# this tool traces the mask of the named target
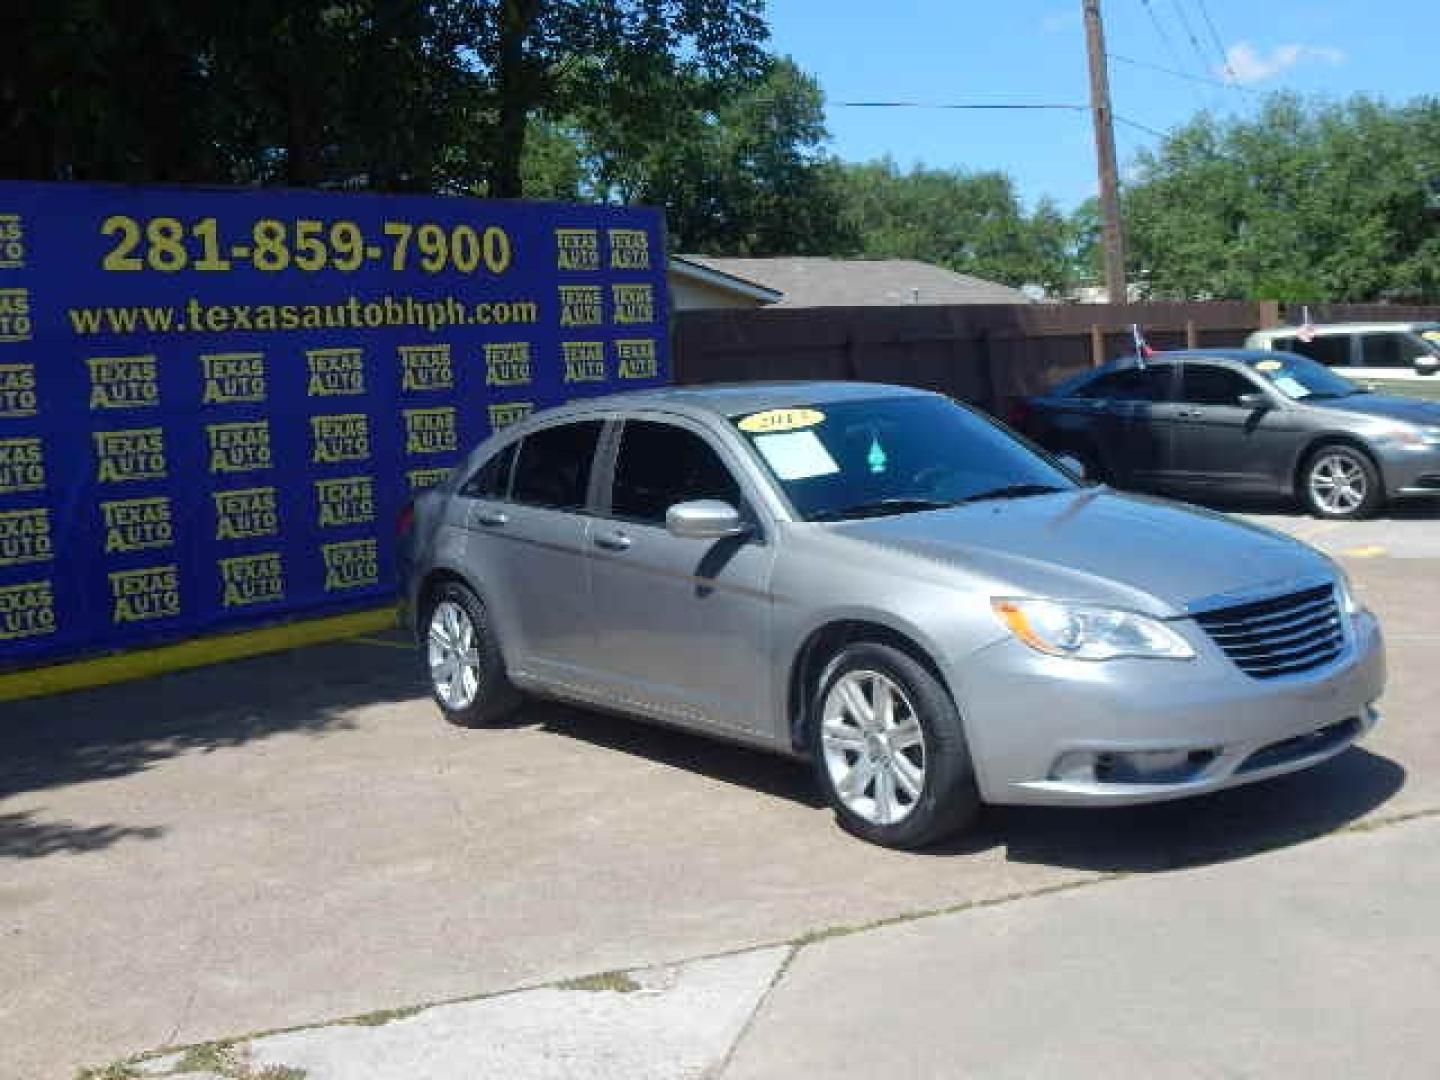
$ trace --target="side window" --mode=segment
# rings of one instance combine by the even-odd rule
[[[490,458],[465,482],[460,493],[467,497],[502,501],[508,498],[513,465],[519,443],[512,442]]]
[[[1167,398],[1173,367],[1168,364],[1161,365],[1149,364],[1145,368],[1131,367],[1109,372],[1076,389],[1074,396],[1082,398],[1148,402],[1163,401]]]
[[[1405,334],[1393,333],[1364,334],[1360,337],[1361,349],[1361,364],[1366,367],[1408,367],[1414,357],[1410,355],[1421,351],[1409,345]]]
[[[1308,343],[1297,338],[1287,343],[1287,350],[1310,358],[1327,366],[1336,367],[1351,367],[1351,337],[1345,334],[1318,335]]]
[[[584,509],[595,452],[603,425],[601,421],[582,421],[540,430],[525,437],[520,443],[511,486],[511,500],[517,503],[562,510]]]
[[[628,421],[623,428],[615,470],[611,509],[614,516],[649,524],[664,524],[666,510],[675,503],[700,499],[718,499],[740,508],[742,497],[739,487],[730,471],[707,441],[687,429],[670,424],[648,421]]]
[[[1207,364],[1187,364],[1182,369],[1180,400],[1186,403],[1223,406],[1237,406],[1241,395],[1252,392],[1258,389],[1248,378],[1230,369]]]

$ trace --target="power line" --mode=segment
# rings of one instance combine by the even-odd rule
[[[830,103],[836,107],[861,108],[956,110],[1021,110],[1091,112],[1091,105],[1060,103],[955,103],[912,101],[846,101]],[[1115,114],[1113,119],[1123,124],[1162,139],[1167,137],[1166,133],[1134,119]]]
[[[1231,89],[1250,94],[1258,94],[1259,92],[1237,84],[1195,75],[1134,58],[1114,53],[1107,53],[1110,59],[1129,65],[1162,73],[1184,80],[1225,89]]]
[[[1157,13],[1150,0],[1141,0],[1156,32],[1170,56],[1172,62],[1177,69],[1184,66],[1173,40],[1162,24]]]
[[[1200,10],[1212,40],[1231,84],[1239,88],[1239,80],[1231,64],[1228,51],[1224,47],[1223,40],[1219,34],[1210,13],[1207,0],[1198,0]]]
[[[1073,104],[1053,103],[945,103],[902,101],[848,101],[832,103],[839,107],[868,108],[907,108],[953,110],[1041,110],[1088,111],[1090,106]]]
[[[1200,63],[1200,71],[1206,71],[1208,66],[1204,51],[1195,33],[1181,0],[1171,0],[1171,4],[1175,11],[1185,34],[1196,53]]]

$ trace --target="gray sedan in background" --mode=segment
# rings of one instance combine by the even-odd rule
[[[403,597],[438,707],[458,724],[481,724],[506,714],[528,693],[599,707],[809,760],[842,825],[864,838],[894,847],[918,847],[970,823],[984,802],[1102,806],[1181,798],[1301,769],[1341,752],[1375,723],[1385,672],[1380,630],[1333,562],[1297,541],[1211,514],[1082,484],[1064,463],[1045,457],[981,414],[930,392],[867,384],[796,383],[656,390],[581,402],[546,412],[490,437],[438,488],[422,495],[401,516]]]
[[[1083,374],[1023,403],[1011,421],[1046,448],[1078,458],[1089,476],[1123,487],[1195,497],[1244,495],[1294,497],[1320,518],[1365,518],[1394,498],[1440,495],[1440,403],[1374,393],[1308,358],[1282,351],[1203,350],[1161,353],[1144,362],[1130,357]]]

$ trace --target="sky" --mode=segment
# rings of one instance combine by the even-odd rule
[[[1009,172],[1028,206],[1047,194],[1067,210],[1096,193],[1093,130],[1087,111],[976,111],[844,107],[846,101],[1087,104],[1088,76],[1080,0],[768,0],[773,46],[820,80],[834,152],[849,162],[890,155],[898,164]],[[1161,132],[1181,124],[1202,109],[1250,116],[1268,91],[1281,90],[1339,98],[1362,92],[1394,102],[1440,93],[1440,5],[1436,0],[1263,0],[1103,0],[1113,106],[1118,119],[1116,137],[1122,169]],[[1183,72],[1189,80],[1139,66],[1135,61]]]

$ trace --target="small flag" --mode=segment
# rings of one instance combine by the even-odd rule
[[[1296,336],[1300,341],[1308,343],[1314,340],[1317,334],[1317,330],[1311,318],[1310,310],[1307,305],[1302,308],[1303,316],[1302,324],[1297,331]]]
[[[1155,354],[1155,350],[1149,345],[1138,324],[1132,324],[1132,333],[1136,354],[1143,366],[1143,361],[1152,358]]]

